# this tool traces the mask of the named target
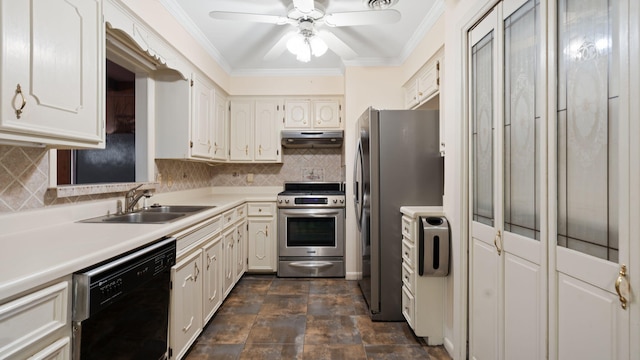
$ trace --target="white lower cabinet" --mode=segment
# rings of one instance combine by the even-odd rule
[[[203,327],[202,304],[203,299],[202,292],[202,249],[196,251],[179,261],[172,269],[171,312],[170,322],[171,326],[170,335],[170,343],[171,353],[175,358],[179,359],[185,354],[189,347],[201,332]]]
[[[269,202],[248,203],[248,256],[247,271],[254,272],[277,272],[277,243],[276,220],[276,207],[275,203]]]
[[[425,337],[428,345],[442,345],[444,341],[444,315],[445,277],[420,276],[418,272],[418,255],[417,237],[419,233],[419,217],[424,215],[441,216],[443,213],[418,213],[412,210],[406,211],[401,207],[403,213],[402,222],[402,313],[416,336]]]
[[[70,276],[43,288],[35,290],[16,299],[0,305],[0,359],[70,359],[71,317],[71,305]]]
[[[232,289],[235,282],[235,273],[234,269],[235,261],[234,253],[236,234],[236,228],[231,228],[224,232],[223,237],[223,293],[225,298]]]
[[[234,259],[235,257],[234,271],[235,275],[234,282],[235,283],[239,280],[245,272],[247,267],[247,250],[246,252],[247,244],[247,225],[246,221],[243,221],[236,226],[236,241],[234,249]]]
[[[203,289],[204,301],[203,305],[204,325],[209,321],[222,303],[223,298],[222,289],[222,278],[221,274],[222,268],[222,241],[221,236],[216,236],[203,247],[203,271],[204,275],[203,284]]]

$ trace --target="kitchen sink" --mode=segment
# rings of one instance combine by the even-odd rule
[[[112,216],[102,219],[101,222],[114,223],[166,223],[177,219],[185,216],[187,214],[181,213],[163,213],[140,211],[142,212],[136,212],[119,215]]]
[[[190,213],[197,212],[213,208],[216,206],[200,206],[178,205],[161,205],[159,206],[153,205],[147,209],[142,210],[142,212],[151,213]]]
[[[168,223],[204,210],[213,208],[216,206],[199,206],[177,205],[170,205],[166,206],[155,206],[145,209],[129,213],[108,215],[78,221],[85,223],[122,223],[145,224],[157,224]]]

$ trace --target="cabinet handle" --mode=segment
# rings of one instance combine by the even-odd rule
[[[245,154],[248,155],[248,145],[246,145],[245,148]]]
[[[200,271],[200,270],[197,265],[197,263],[194,263],[195,272],[194,281],[194,282],[197,281]]]
[[[262,155],[262,147],[263,146],[259,145],[259,155]]]
[[[618,294],[622,309],[626,309],[628,300],[625,296],[629,293],[629,285],[626,279],[627,271],[626,265],[622,264],[619,273],[619,275],[615,283],[615,287],[617,294]],[[622,290],[621,287],[624,280],[625,286]]]
[[[190,329],[193,324],[194,317],[192,316],[190,320],[189,324],[188,324],[184,327],[182,328],[183,332],[187,332]]]
[[[269,236],[268,233],[268,226],[265,225],[265,236],[269,237],[267,236]]]
[[[21,85],[19,84],[17,84],[16,90],[16,94],[15,98],[19,97],[17,96],[19,95],[22,101],[21,104],[21,106],[15,110],[16,115],[17,119],[20,119],[21,117],[22,112],[26,105],[26,101],[21,89]]]
[[[496,248],[499,256],[501,255],[502,251],[502,245],[501,232],[502,231],[498,230],[496,235],[494,239],[494,245]]]

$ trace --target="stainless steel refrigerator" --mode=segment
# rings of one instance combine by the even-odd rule
[[[378,110],[369,107],[358,120],[359,138],[354,169],[354,202],[361,235],[363,279],[358,282],[368,305],[371,318],[375,321],[402,321],[402,253],[401,206],[433,206],[442,205],[444,182],[444,162],[439,152],[439,112],[435,110]]]

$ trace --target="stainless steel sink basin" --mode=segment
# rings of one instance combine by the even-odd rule
[[[168,223],[179,219],[186,216],[192,215],[197,212],[206,210],[216,207],[214,206],[199,206],[177,205],[170,205],[168,206],[156,206],[134,212],[122,214],[108,215],[82,220],[79,222],[88,223],[123,223],[146,224],[155,224]]]
[[[143,212],[154,213],[190,213],[197,212],[213,208],[216,206],[200,206],[178,205],[163,205],[161,206],[152,206],[147,209],[141,211]]]
[[[108,217],[102,220],[102,222],[129,223],[166,223],[177,219],[185,216],[187,214],[181,213],[167,213],[147,212],[143,211],[139,212],[130,213]]]

